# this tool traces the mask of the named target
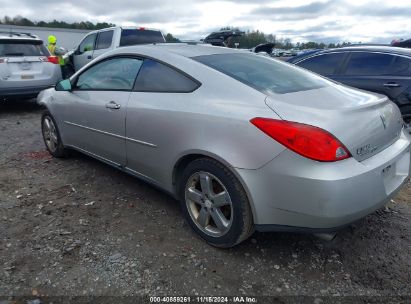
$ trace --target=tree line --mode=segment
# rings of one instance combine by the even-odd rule
[[[247,30],[242,36],[233,38],[229,40],[229,47],[235,47],[237,42],[240,48],[252,48],[260,44],[267,43],[273,43],[275,48],[286,49],[298,48],[299,49],[319,49],[339,47],[349,45],[351,42],[336,43],[338,44],[332,43],[327,44],[320,42],[315,42],[313,41],[292,43],[290,38],[279,38],[273,34],[266,34],[258,30]],[[5,16],[0,19],[0,24],[22,26],[32,26],[43,27],[60,28],[75,29],[96,30],[114,26],[116,24],[104,22],[94,23],[87,21],[69,23],[64,21],[53,20],[48,22],[44,21],[33,21],[20,16],[13,17]],[[170,33],[164,36],[167,42],[179,42],[181,41]],[[228,26],[220,29],[222,30],[238,30],[240,29]]]
[[[55,20],[47,22],[45,21],[33,21],[23,17],[17,16],[12,18],[8,16],[4,16],[0,21],[0,24],[8,25],[25,26],[49,27],[56,28],[78,29],[91,30],[96,30],[105,28],[115,26],[115,24],[104,22],[94,23],[87,21],[68,23],[69,22]]]
[[[8,16],[4,16],[4,17],[0,19],[0,24],[6,25],[27,26],[45,27],[58,28],[74,29],[93,30],[97,30],[106,28],[116,26],[115,24],[111,23],[104,22],[100,23],[94,23],[87,21],[69,23],[64,21],[60,21],[54,20],[49,22],[43,21],[33,21],[23,17],[17,16],[12,18]],[[170,33],[164,36],[167,42],[180,42],[180,40],[176,38]]]
[[[285,49],[290,49],[294,48],[301,49],[313,49],[336,48],[352,44],[350,42],[332,43],[326,44],[322,42],[315,42],[313,41],[292,43],[291,38],[286,38],[278,37],[273,34],[266,34],[258,30],[248,30],[244,32],[244,35],[237,37],[233,37],[229,42],[229,47],[234,47],[237,42],[239,48],[252,48],[260,44],[270,43],[274,43],[274,48]],[[224,27],[219,30],[240,30],[240,29],[232,27]]]

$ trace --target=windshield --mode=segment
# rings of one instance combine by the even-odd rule
[[[159,31],[153,30],[131,29],[126,29],[121,32],[120,46],[128,46],[140,44],[162,43],[166,42],[161,32]]]
[[[219,71],[244,83],[264,93],[268,94],[272,93],[281,94],[309,90],[328,86],[327,81],[315,75],[295,67],[275,60],[265,56],[245,53],[241,54],[232,53],[230,54],[218,54],[193,57],[193,59]]]
[[[49,52],[44,46],[41,41],[37,42],[33,41],[28,42],[22,41],[4,40],[0,42],[0,56],[14,57],[21,56],[49,56]]]

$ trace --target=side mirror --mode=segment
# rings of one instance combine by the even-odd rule
[[[68,79],[64,79],[56,84],[55,89],[57,91],[70,91],[72,90],[72,86],[70,80]]]
[[[75,49],[73,53],[75,55],[80,55],[81,53],[79,47]]]

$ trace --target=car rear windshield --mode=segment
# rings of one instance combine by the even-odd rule
[[[268,94],[272,93],[277,94],[283,94],[320,88],[328,85],[327,81],[315,75],[284,63],[275,60],[265,56],[248,53],[240,54],[233,53],[229,54],[222,54],[208,55],[193,57],[193,59],[221,72],[264,93]]]
[[[153,30],[133,29],[124,29],[126,30],[122,30],[120,41],[120,46],[128,46],[142,44],[160,43],[164,43],[165,41],[164,37],[160,31]]]
[[[31,56],[50,56],[48,51],[41,41],[27,41],[5,40],[0,40],[0,56],[5,57]]]

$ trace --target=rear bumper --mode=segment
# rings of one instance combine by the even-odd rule
[[[333,163],[324,163],[312,161],[287,150],[263,167],[257,170],[236,169],[246,186],[253,210],[254,220],[257,230],[264,231],[272,230],[287,231],[327,232],[337,230],[365,216],[386,204],[400,189],[403,184],[408,180],[410,172],[410,137],[403,131],[399,140],[380,153],[366,160],[359,162],[352,158]]]
[[[0,88],[0,97],[6,98],[9,97],[35,97],[43,90],[51,87],[50,84],[49,86],[45,86],[25,87],[21,87],[9,88],[3,89],[5,88]]]

